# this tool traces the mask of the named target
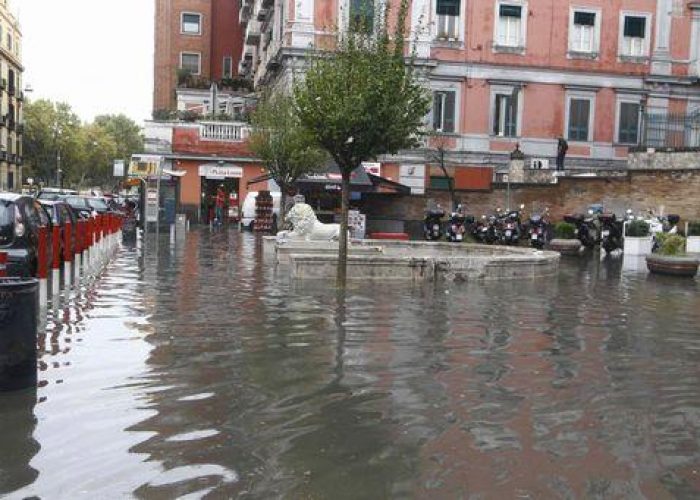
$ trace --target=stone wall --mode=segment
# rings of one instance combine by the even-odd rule
[[[700,148],[693,148],[693,149],[682,151],[667,151],[651,150],[648,152],[630,152],[628,156],[628,168],[636,170],[657,170],[700,169]]]
[[[661,170],[657,171],[630,171],[627,175],[616,177],[562,177],[557,184],[523,184],[510,186],[510,206],[515,207],[524,203],[526,213],[548,207],[555,220],[567,213],[585,211],[590,204],[603,203],[606,209],[621,214],[627,209],[640,210],[651,208],[658,212],[663,208],[664,213],[677,213],[684,219],[700,219],[700,170],[688,170],[680,171]],[[450,205],[449,194],[445,191],[428,191],[425,196],[413,196],[397,197],[370,195],[363,208],[368,217],[368,231],[377,231],[390,224],[395,228],[398,221],[403,221],[404,230],[415,236],[419,234],[425,208],[430,204],[439,203],[447,210]],[[475,192],[457,191],[457,197],[466,207],[468,213],[479,216],[493,212],[496,207],[505,208],[508,191],[506,184],[494,184],[493,189],[487,192]]]

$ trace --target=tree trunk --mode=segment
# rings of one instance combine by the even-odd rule
[[[342,176],[341,207],[341,223],[339,241],[339,251],[337,267],[337,287],[344,287],[346,283],[347,273],[348,239],[348,216],[351,172],[343,169]]]
[[[284,230],[285,219],[286,213],[286,198],[287,200],[286,186],[280,185],[281,194],[280,195],[280,214],[278,222],[278,230]]]

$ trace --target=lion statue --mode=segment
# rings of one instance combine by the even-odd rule
[[[319,222],[311,206],[305,203],[296,203],[290,210],[287,215],[286,220],[290,222],[293,227],[293,231],[282,231],[277,234],[277,242],[284,242],[289,240],[304,241],[335,241],[339,239],[340,229],[340,224],[326,224]]]

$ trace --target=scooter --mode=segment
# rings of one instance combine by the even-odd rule
[[[442,225],[442,219],[445,215],[445,213],[438,205],[438,209],[432,209],[427,211],[424,221],[424,236],[426,240],[431,241],[439,240],[441,237],[443,232]]]
[[[541,214],[533,213],[530,217],[528,223],[528,229],[530,244],[534,248],[542,250],[549,241],[549,234],[548,209],[545,209]]]
[[[474,221],[473,217],[465,216],[462,211],[462,206],[459,205],[456,212],[453,212],[447,225],[447,230],[446,235],[447,241],[454,242],[459,242],[463,241],[467,230],[467,224],[475,222]]]
[[[618,249],[623,249],[623,222],[618,220],[614,213],[602,213],[597,216],[601,224],[601,231],[600,236],[601,246],[606,253],[610,253]]]
[[[521,237],[522,230],[520,210],[524,208],[524,205],[521,205],[519,210],[513,210],[509,212],[502,218],[501,223],[502,228],[501,237],[501,242],[506,245],[517,245]]]
[[[589,210],[589,217],[584,216],[586,215],[580,213],[576,214],[568,214],[564,216],[564,221],[575,226],[575,235],[581,242],[583,246],[590,249],[594,247],[597,241],[597,229],[595,225],[595,219],[591,215],[592,215]]]

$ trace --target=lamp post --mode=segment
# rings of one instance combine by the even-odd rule
[[[56,186],[62,189],[63,185],[63,180],[61,166],[61,156],[60,139],[62,134],[62,130],[60,124],[56,123],[54,133],[55,131],[55,135],[56,157]]]

